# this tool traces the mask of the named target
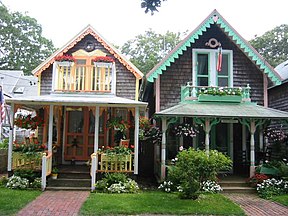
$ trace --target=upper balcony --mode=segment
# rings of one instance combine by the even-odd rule
[[[90,92],[108,94],[115,94],[116,77],[115,70],[115,63],[95,63],[94,65],[74,64],[63,64],[55,63],[53,74],[53,92]]]
[[[197,101],[202,102],[228,102],[237,103],[251,101],[250,96],[250,89],[249,84],[245,87],[224,87],[202,86],[194,86],[193,87],[192,82],[187,82],[187,86],[181,86],[181,102]]]

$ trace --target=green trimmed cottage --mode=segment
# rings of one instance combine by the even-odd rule
[[[237,32],[215,9],[203,22],[182,41],[159,63],[146,75],[147,83],[143,99],[149,102],[149,113],[161,116],[162,134],[163,134],[162,143],[157,146],[156,163],[155,169],[161,179],[165,178],[166,166],[176,155],[180,146],[185,148],[192,147],[208,150],[216,149],[230,156],[233,161],[233,168],[232,173],[250,176],[254,174],[255,166],[262,160],[265,153],[265,143],[263,137],[263,130],[271,120],[288,120],[288,113],[274,109],[268,108],[268,87],[280,85],[282,80],[278,74],[252,46],[243,38]],[[198,127],[199,132],[196,137],[176,137],[172,132],[175,125],[180,123],[188,123]]]

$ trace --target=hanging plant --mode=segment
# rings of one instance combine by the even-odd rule
[[[192,124],[188,123],[181,123],[183,124],[178,124],[178,125],[174,127],[175,135],[178,136],[194,137],[199,133],[198,131]]]
[[[35,130],[38,126],[43,126],[44,122],[44,120],[40,117],[36,115],[33,118],[31,114],[28,115],[20,115],[15,119],[14,124],[15,125],[20,128],[29,129]]]

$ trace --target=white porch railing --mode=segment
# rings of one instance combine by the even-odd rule
[[[42,191],[44,191],[46,187],[46,177],[51,174],[52,168],[52,153],[50,150],[46,156],[46,153],[43,153],[42,160],[42,170],[41,185]]]

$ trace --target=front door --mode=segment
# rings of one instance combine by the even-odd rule
[[[64,151],[64,160],[81,161],[85,161],[89,160],[90,156],[93,152],[94,144],[95,118],[95,112],[87,107],[67,107],[65,112],[66,116],[65,126]]]

